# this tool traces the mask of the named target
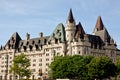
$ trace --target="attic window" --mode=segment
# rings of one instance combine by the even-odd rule
[[[39,39],[38,43],[42,42],[40,41]]]
[[[26,46],[23,47],[25,52],[26,52]]]
[[[12,40],[13,44],[15,41],[16,40]]]
[[[59,36],[61,36],[61,32],[60,31]]]
[[[12,37],[11,40],[14,40],[14,37]]]
[[[37,51],[39,49],[38,45],[35,45]]]
[[[57,33],[61,32],[59,31],[61,30],[57,30]]]
[[[7,42],[10,43],[10,40]]]
[[[26,45],[28,45],[30,43],[27,41]]]
[[[30,50],[31,52],[32,50],[32,46],[29,46]]]
[[[32,41],[32,44],[36,43],[34,42],[36,41]]]
[[[47,40],[45,38],[44,40],[44,44],[46,44]]]
[[[11,45],[12,50],[13,49],[13,45]]]
[[[55,36],[54,32],[53,34],[53,38]]]
[[[10,44],[8,44],[8,49],[10,49]]]

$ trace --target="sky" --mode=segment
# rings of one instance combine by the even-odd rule
[[[26,33],[29,33],[31,38],[34,38],[39,37],[39,33],[43,31],[43,35],[46,36],[51,35],[55,28],[59,23],[63,23],[64,27],[65,26],[68,15],[70,8],[72,9],[73,15],[77,25],[80,21],[84,29],[87,34],[92,34],[93,30],[95,26],[96,22],[98,16],[101,16],[103,22],[109,33],[114,40],[117,44],[119,49],[120,49],[120,0],[0,0],[0,45],[2,45],[4,46],[14,32],[19,32],[18,33],[22,39],[26,39]]]

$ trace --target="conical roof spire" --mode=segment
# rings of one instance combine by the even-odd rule
[[[97,30],[97,31],[102,30],[103,30],[104,26],[103,22],[102,21],[101,16],[98,16],[97,21],[95,27]]]
[[[71,8],[68,16],[68,19],[66,19],[70,22],[73,22],[74,20],[72,10]]]

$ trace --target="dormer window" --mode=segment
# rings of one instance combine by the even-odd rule
[[[13,45],[11,45],[12,50],[13,49]]]
[[[12,40],[12,43],[16,42],[14,41],[16,40]]]
[[[46,44],[47,40],[45,38],[44,40],[44,44]]]
[[[57,33],[61,32],[59,31],[61,30],[57,30]]]
[[[41,41],[39,39],[38,41],[39,45]]]
[[[10,40],[7,42],[10,43]]]
[[[30,46],[29,47],[31,52],[33,47],[31,46]]]
[[[30,43],[27,41],[26,45],[28,45]]]
[[[60,31],[59,36],[61,36],[61,32]]]
[[[10,44],[8,44],[8,49],[10,49]]]
[[[36,41],[32,41],[32,44],[36,43],[34,42]]]
[[[27,49],[25,45],[23,48],[26,53],[26,49]]]
[[[14,37],[12,37],[11,40],[14,40]]]
[[[37,51],[38,49],[39,51],[39,49],[38,45],[35,45]]]

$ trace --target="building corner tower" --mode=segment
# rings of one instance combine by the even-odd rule
[[[72,55],[72,48],[71,43],[73,40],[76,29],[76,24],[72,13],[72,9],[70,9],[70,10],[67,21],[66,20],[66,25],[65,29],[66,35],[67,49],[67,55]]]
[[[73,19],[72,9],[70,9],[70,10],[67,21],[66,22],[65,33],[66,31],[66,40],[67,42],[71,42],[73,40],[76,28],[76,24],[74,18]]]

